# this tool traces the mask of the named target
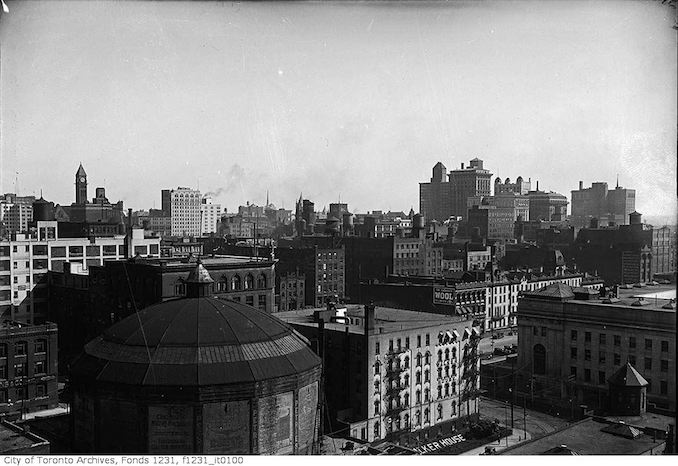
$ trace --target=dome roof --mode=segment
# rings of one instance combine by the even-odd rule
[[[92,379],[101,382],[150,386],[199,386],[254,382],[301,373],[321,365],[320,359],[308,346],[306,341],[287,324],[275,317],[250,306],[231,301],[202,296],[176,299],[150,306],[112,326],[85,346],[84,352],[71,369],[74,376]],[[206,282],[206,276],[198,274],[200,281]]]

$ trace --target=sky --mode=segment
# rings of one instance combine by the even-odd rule
[[[81,161],[87,172],[90,198],[97,186],[105,186],[108,198],[135,209],[160,208],[160,190],[185,186],[201,189],[231,211],[247,202],[264,204],[267,192],[278,207],[292,208],[301,194],[321,207],[341,199],[353,212],[418,209],[419,183],[428,181],[438,160],[451,170],[478,156],[495,177],[539,180],[539,188],[569,195],[581,179],[586,187],[597,180],[636,189],[636,209],[656,223],[676,222],[677,61],[675,11],[658,1],[521,1],[278,3],[5,0],[11,12],[0,17],[0,192],[41,195],[59,204],[73,203],[75,173]]]

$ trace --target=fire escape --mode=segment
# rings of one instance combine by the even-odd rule
[[[479,396],[478,382],[479,378],[478,360],[479,361],[478,347],[480,340],[480,332],[475,328],[473,328],[468,338],[468,342],[464,349],[464,352],[462,360],[463,372],[461,377],[463,390],[461,394],[461,401],[467,401],[467,414],[469,411],[469,402]]]
[[[392,439],[398,432],[410,429],[400,418],[400,414],[408,409],[401,401],[401,392],[410,388],[401,381],[401,374],[409,369],[401,360],[400,356],[407,351],[398,347],[390,350],[386,355],[387,361],[384,381],[386,385],[385,390],[385,408],[384,415],[386,423],[386,439]]]

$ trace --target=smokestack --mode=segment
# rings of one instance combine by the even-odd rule
[[[132,209],[128,207],[127,232],[125,238],[126,256],[128,259],[133,257],[132,233]]]

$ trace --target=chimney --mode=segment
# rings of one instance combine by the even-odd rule
[[[579,190],[583,190],[583,181],[580,180],[579,183]]]
[[[539,191],[539,183],[537,179],[536,184],[536,191]]]
[[[364,310],[365,310],[364,325],[365,336],[368,336],[370,332],[372,332],[375,328],[375,315],[376,309],[374,304],[371,301],[370,304],[365,305]]]
[[[462,161],[461,165],[461,169],[464,169],[464,164]]]

